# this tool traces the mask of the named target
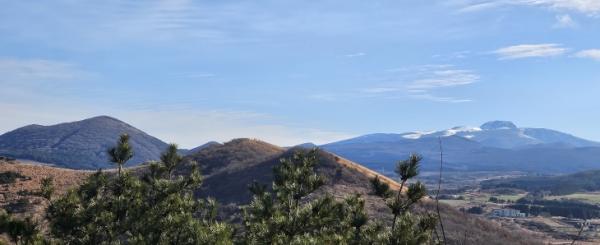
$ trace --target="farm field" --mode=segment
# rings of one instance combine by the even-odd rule
[[[567,195],[553,196],[546,196],[545,199],[550,200],[560,200],[564,199],[575,200],[586,202],[592,204],[600,204],[600,193],[598,192],[589,192],[587,193],[576,193]]]

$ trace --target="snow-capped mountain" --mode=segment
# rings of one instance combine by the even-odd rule
[[[492,121],[483,124],[479,127],[469,127],[463,126],[455,127],[446,130],[430,132],[414,132],[401,134],[402,138],[407,139],[416,140],[429,137],[443,137],[456,136],[478,142],[485,146],[510,149],[524,147],[532,147],[544,145],[553,145],[567,147],[579,147],[600,146],[600,143],[579,138],[569,134],[553,130],[542,128],[519,128],[514,123],[507,121]]]
[[[544,128],[520,128],[510,121],[491,121],[476,127],[461,126],[439,131],[423,132],[419,131],[397,134],[370,134],[321,146],[325,149],[358,162],[364,163],[376,168],[383,165],[389,165],[413,152],[424,155],[425,162],[434,163],[439,160],[439,139],[441,139],[448,165],[460,169],[486,170],[501,169],[510,169],[532,171],[544,165],[544,170],[554,170],[561,172],[579,169],[600,168],[600,143],[580,138],[566,133]]]

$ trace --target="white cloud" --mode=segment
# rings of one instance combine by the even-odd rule
[[[523,45],[518,45],[501,48],[492,52],[498,55],[500,59],[516,59],[538,57],[545,57],[558,56],[563,54],[568,50],[559,44],[521,44]]]
[[[578,24],[572,19],[570,15],[566,14],[562,15],[557,15],[556,18],[556,23],[554,24],[554,28],[574,28],[578,26]]]
[[[436,102],[457,103],[461,103],[472,102],[472,100],[470,99],[463,99],[451,97],[442,97],[427,93],[415,93],[410,95],[413,98],[427,100]]]
[[[425,78],[416,80],[407,86],[411,90],[419,89],[424,90],[434,89],[448,87],[453,87],[471,84],[479,80],[480,76],[469,70],[451,70],[439,70],[433,71],[430,77]]]
[[[374,88],[369,88],[362,90],[363,92],[368,93],[376,94],[379,93],[383,93],[396,92],[401,90],[400,88],[396,87],[372,87]]]
[[[481,0],[469,0],[463,1],[455,1],[461,6],[458,12],[470,12],[481,11],[503,6],[513,6],[517,5],[526,6],[537,6],[549,8],[558,11],[574,11],[594,16],[600,14],[600,1],[596,0],[491,0],[482,2]]]
[[[460,9],[459,12],[464,13],[475,12],[482,11],[495,8],[501,6],[505,4],[503,1],[491,1],[487,2],[484,2],[470,3]]]
[[[519,2],[523,4],[536,5],[541,5],[548,6],[554,9],[563,10],[571,10],[593,15],[600,13],[600,1],[596,0],[519,0],[515,2]]]
[[[433,92],[445,89],[464,86],[478,82],[481,77],[474,71],[462,69],[456,69],[451,65],[426,65],[415,67],[390,69],[386,70],[390,74],[403,76],[409,73],[409,77],[391,78],[386,78],[382,80],[398,80],[386,85],[371,87],[360,90],[361,95],[368,95],[362,97],[385,96],[390,96],[396,99],[398,96],[440,102],[454,103],[471,102],[471,99],[458,98],[443,96],[438,96]]]
[[[347,54],[346,53],[345,57],[350,58],[352,58],[364,56],[366,55],[366,53],[360,52],[357,53]]]
[[[176,77],[180,77],[193,79],[197,79],[212,78],[217,76],[216,74],[203,72],[186,72],[188,73],[177,74]]]
[[[600,61],[600,49],[590,49],[588,50],[584,50],[580,51],[575,54],[575,57],[582,58],[587,58],[592,59],[598,61]]]

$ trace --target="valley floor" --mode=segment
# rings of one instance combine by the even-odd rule
[[[585,220],[566,217],[543,215],[531,216],[527,214],[523,217],[499,217],[494,214],[494,210],[504,210],[521,198],[527,196],[528,192],[500,193],[488,190],[482,190],[479,185],[480,181],[496,178],[505,178],[523,176],[522,172],[449,172],[444,174],[440,201],[456,208],[464,212],[469,212],[484,218],[498,222],[510,229],[524,229],[536,233],[544,235],[548,244],[570,244],[576,236],[580,229],[580,225]],[[575,200],[600,206],[600,192],[585,192],[559,196],[544,196],[543,200]],[[580,236],[584,239],[576,244],[600,244],[600,219],[587,220],[587,225]],[[421,181],[425,182],[433,197],[437,190],[439,173],[433,172],[426,172],[421,175]]]

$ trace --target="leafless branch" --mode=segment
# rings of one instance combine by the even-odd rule
[[[444,228],[443,223],[440,212],[439,205],[439,197],[441,189],[442,180],[443,164],[443,150],[441,137],[438,137],[439,142],[440,154],[440,165],[439,172],[438,187],[435,199],[436,201],[436,209],[441,229],[443,239],[443,243],[446,244],[446,240],[447,241]]]
[[[576,241],[580,239],[585,226],[586,226],[587,220],[586,221],[585,219],[581,225],[580,230],[579,230],[577,235],[573,240],[571,244],[572,245],[574,245]]]

